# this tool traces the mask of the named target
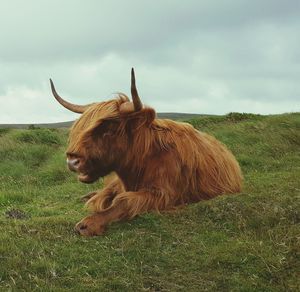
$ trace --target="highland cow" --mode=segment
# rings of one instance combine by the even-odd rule
[[[82,114],[72,127],[70,133],[67,151],[67,163],[70,170],[78,173],[78,180],[84,183],[93,183],[99,178],[112,174],[107,181],[103,189],[87,194],[84,198],[88,207],[93,213],[75,225],[75,230],[82,235],[87,236],[101,235],[105,230],[107,225],[114,221],[133,218],[139,214],[150,211],[163,211],[179,205],[197,202],[201,200],[210,199],[222,194],[241,192],[242,174],[238,163],[230,151],[220,142],[210,135],[198,131],[189,124],[156,118],[155,110],[142,104],[136,88],[134,72],[132,68],[131,77],[131,89],[132,101],[124,94],[119,94],[116,99],[82,106],[69,103],[63,99],[57,94],[53,83],[50,79],[52,92],[57,101],[71,111]]]

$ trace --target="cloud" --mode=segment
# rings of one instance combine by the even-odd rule
[[[1,109],[1,123],[6,124],[13,123],[16,119],[18,123],[35,123],[37,120],[41,123],[64,121],[68,121],[76,118],[76,115],[67,113],[62,109],[58,109],[55,103],[51,99],[47,98],[48,92],[36,90],[24,87],[16,87],[12,88],[8,88],[4,95],[0,95]],[[31,115],[32,112],[35,115]],[[48,114],[51,112],[51,115]]]
[[[139,91],[145,103],[155,107],[157,111],[172,111],[223,114],[232,111],[267,113],[278,113],[300,110],[300,99],[299,70],[300,54],[298,33],[300,29],[300,1],[284,1],[195,1],[164,0],[158,4],[149,0],[109,1],[90,1],[68,0],[64,1],[12,0],[2,5],[0,13],[1,36],[0,57],[0,107],[4,113],[0,114],[0,123],[43,122],[70,120],[75,116],[61,108],[51,96],[48,81],[52,77],[59,92],[72,102],[81,104],[111,98],[114,92],[129,92],[130,72],[131,66],[135,66]]]

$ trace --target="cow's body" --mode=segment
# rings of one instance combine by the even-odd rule
[[[126,96],[122,94],[118,98],[107,102],[93,104],[84,109],[81,117],[74,125],[71,131],[69,144],[67,153],[70,169],[79,173],[79,181],[90,183],[111,173],[115,173],[102,190],[94,192],[86,196],[87,204],[94,214],[85,218],[76,225],[76,229],[80,234],[88,236],[101,234],[109,223],[124,218],[131,218],[139,214],[152,210],[161,211],[182,204],[190,203],[212,198],[225,193],[236,193],[241,190],[242,178],[240,167],[231,152],[221,143],[212,136],[198,131],[189,124],[155,118],[155,111],[151,108],[140,108],[141,104],[134,104],[134,108],[139,107],[139,110],[132,110],[132,104]]]

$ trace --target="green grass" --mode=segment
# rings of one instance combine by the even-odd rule
[[[66,169],[64,152],[66,147],[67,130],[32,129],[22,130],[0,129],[0,291],[290,291],[299,291],[300,251],[300,114],[266,116],[232,113],[225,116],[207,116],[188,121],[196,127],[217,137],[231,149],[241,164],[245,179],[244,191],[240,194],[220,197],[161,214],[146,214],[128,222],[114,223],[103,237],[81,238],[73,232],[73,225],[87,214],[79,200],[82,195],[101,186],[101,181],[91,186],[77,182],[76,177]],[[18,219],[9,217],[16,210],[26,215]]]

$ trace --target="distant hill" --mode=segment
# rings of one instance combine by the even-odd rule
[[[67,128],[71,126],[73,122],[74,121],[66,121],[68,122],[51,123],[33,124],[0,124],[0,128],[7,128],[20,129],[24,129],[28,128],[32,126],[43,128]]]
[[[196,118],[205,116],[207,115],[201,114],[197,114],[183,113],[179,113],[168,112],[164,113],[158,113],[157,115],[159,118],[166,119],[180,120],[184,120]]]
[[[43,128],[69,128],[72,124],[75,121],[68,121],[66,122],[51,123],[31,124],[0,124],[0,128],[10,128],[25,129],[31,126],[33,126]],[[160,118],[165,119],[182,120],[191,119],[203,116],[207,116],[205,115],[199,114],[179,113],[159,113],[156,115]]]

